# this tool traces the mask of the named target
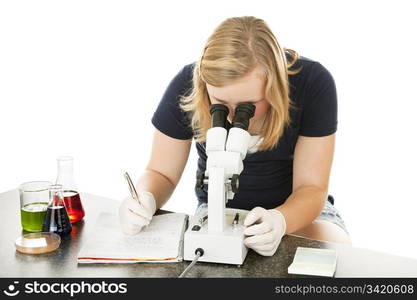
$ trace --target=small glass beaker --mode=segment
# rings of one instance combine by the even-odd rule
[[[20,202],[21,219],[21,223],[23,230],[31,232],[37,232],[42,231],[42,227],[46,213],[49,200],[49,186],[53,183],[46,181],[32,181],[24,183],[19,186]]]
[[[44,221],[42,231],[45,232],[52,232],[56,233],[60,235],[66,235],[70,233],[72,229],[72,226],[65,206],[63,194],[62,189],[62,185],[57,184],[49,186],[49,203],[47,209],[46,215]]]

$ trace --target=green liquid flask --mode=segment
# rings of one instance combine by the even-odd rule
[[[46,181],[33,181],[24,183],[19,186],[20,202],[20,206],[21,222],[23,230],[31,232],[41,232],[49,201],[49,186],[53,183]]]

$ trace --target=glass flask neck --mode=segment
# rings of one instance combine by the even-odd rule
[[[65,191],[66,190],[70,190],[77,191],[77,189],[73,172],[73,158],[69,156],[62,156],[57,158],[57,176],[56,183],[62,185],[62,189]]]
[[[49,197],[50,199],[49,206],[65,206],[62,189],[62,185],[58,184],[54,184],[56,185],[50,185],[49,188]]]

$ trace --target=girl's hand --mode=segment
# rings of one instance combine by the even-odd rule
[[[260,207],[254,207],[248,214],[243,224],[247,227],[244,232],[247,237],[244,241],[244,243],[247,247],[252,249],[261,255],[266,256],[272,256],[276,251],[286,230],[286,222],[282,213],[276,209],[267,210]]]
[[[123,200],[121,205],[119,209],[119,222],[124,233],[131,235],[137,234],[141,231],[143,227],[148,226],[156,210],[156,204],[155,199],[152,193],[144,191],[138,191],[140,205],[137,200],[136,200],[131,197],[128,197]]]

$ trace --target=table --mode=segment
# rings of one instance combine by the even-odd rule
[[[73,230],[70,237],[63,239],[59,249],[53,252],[39,255],[33,255],[23,254],[15,250],[14,241],[22,232],[20,221],[19,196],[18,190],[12,190],[0,194],[0,220],[2,224],[0,232],[0,255],[1,259],[0,268],[0,277],[16,277],[20,278],[35,277],[176,277],[185,269],[189,262],[151,264],[147,263],[125,264],[77,264],[77,254],[88,237],[92,230],[98,216],[102,212],[116,213],[119,205],[118,201],[90,194],[81,193],[82,200],[86,213],[85,219],[73,225]],[[210,263],[197,263],[186,277],[231,277],[235,278],[248,277],[312,277],[287,274],[287,267],[292,263],[297,246],[334,249],[338,252],[338,259],[335,277],[417,277],[417,260],[354,247],[348,245],[318,241],[291,235],[287,235],[283,239],[275,255],[270,257],[263,257],[250,250],[243,265],[239,266]]]

